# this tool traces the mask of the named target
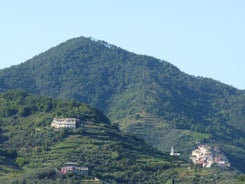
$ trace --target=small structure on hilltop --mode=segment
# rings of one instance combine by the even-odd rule
[[[77,126],[77,124],[79,120],[75,118],[54,118],[51,124],[51,127],[58,129],[63,128],[74,128],[74,130]]]
[[[79,168],[78,163],[74,162],[66,162],[68,163],[64,163],[62,168],[60,169],[59,173],[63,175],[68,174],[73,174],[81,176],[88,176],[88,167],[80,167]]]

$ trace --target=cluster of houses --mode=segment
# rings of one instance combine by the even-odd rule
[[[225,155],[221,153],[221,152],[218,146],[213,147],[206,145],[199,145],[196,149],[192,151],[190,159],[192,160],[194,164],[199,164],[206,168],[208,168],[215,164],[220,167],[230,167],[230,164],[228,160],[225,156]]]

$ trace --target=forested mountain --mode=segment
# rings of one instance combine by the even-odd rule
[[[0,116],[1,130],[0,135],[1,139],[0,156],[0,183],[81,183],[81,180],[90,180],[95,177],[99,178],[104,183],[163,183],[172,183],[172,180],[184,183],[205,183],[209,182],[226,183],[237,182],[238,174],[233,171],[226,171],[216,168],[208,170],[196,167],[186,169],[190,165],[185,162],[178,159],[173,158],[152,148],[131,134],[121,132],[116,126],[111,124],[109,120],[101,112],[96,109],[75,101],[55,100],[50,98],[30,95],[24,91],[14,90],[0,94]],[[89,168],[89,177],[80,177],[71,174],[63,176],[57,172],[65,162],[76,162]],[[79,119],[76,129],[64,129],[56,130],[50,127],[53,117],[60,118],[74,118]]]
[[[9,89],[23,89],[29,92],[46,96],[59,98],[74,99],[87,104],[97,107],[107,115],[111,121],[119,123],[121,128],[143,138],[147,142],[165,152],[169,150],[172,144],[181,152],[184,159],[188,159],[188,155],[190,151],[194,146],[196,141],[204,141],[214,145],[218,144],[231,161],[233,166],[244,172],[245,168],[245,92],[211,79],[191,76],[184,73],[170,63],[151,57],[132,53],[115,46],[102,41],[98,41],[88,38],[81,37],[69,40],[19,65],[4,69],[0,71],[0,87],[3,92]]]

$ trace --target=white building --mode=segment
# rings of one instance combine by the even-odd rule
[[[75,118],[54,118],[51,124],[51,127],[59,129],[60,128],[76,128],[77,125],[77,121],[79,121]]]
[[[180,156],[180,153],[178,153],[174,152],[174,148],[172,147],[171,146],[170,156]]]

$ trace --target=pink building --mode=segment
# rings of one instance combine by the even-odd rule
[[[78,164],[73,162],[68,162],[66,163],[65,163],[63,167],[60,170],[60,174],[64,174],[62,175],[68,174],[72,174],[81,175],[88,176],[88,167],[78,167]]]

